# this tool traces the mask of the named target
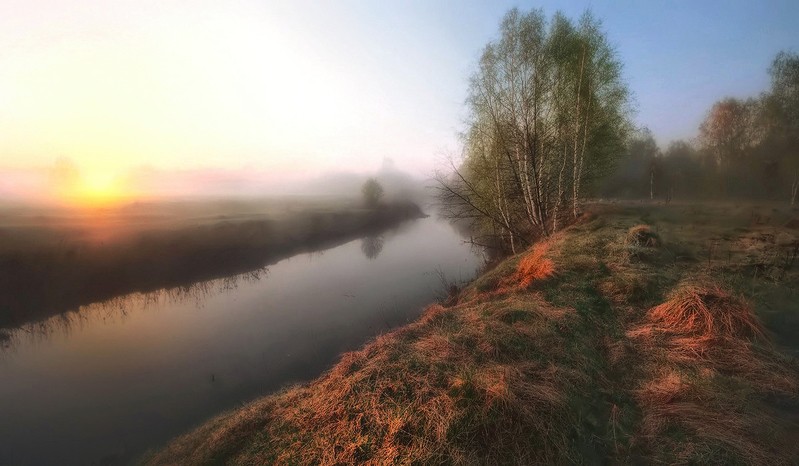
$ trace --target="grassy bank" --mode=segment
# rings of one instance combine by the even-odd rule
[[[607,205],[592,205],[581,222],[494,267],[466,288],[450,306],[432,305],[417,322],[379,337],[359,351],[347,353],[329,372],[307,385],[289,388],[217,417],[146,458],[147,464],[349,464],[353,463],[482,464],[646,463],[795,464],[799,461],[799,384],[796,360],[799,337],[799,264],[794,264],[799,233],[792,211],[741,206]]]
[[[145,292],[164,288],[184,286],[197,282],[253,271],[297,253],[323,249],[390,228],[406,220],[423,216],[416,204],[397,202],[389,203],[375,209],[365,209],[358,204],[337,201],[312,203],[284,202],[269,204],[223,205],[212,208],[199,202],[166,206],[146,206],[110,212],[59,215],[52,213],[25,218],[11,214],[0,216],[0,328],[7,328],[131,292]]]

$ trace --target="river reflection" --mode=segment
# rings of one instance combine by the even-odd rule
[[[436,271],[441,270],[452,280],[469,280],[483,262],[448,224],[428,217],[378,237],[356,240],[319,253],[298,255],[248,274],[144,294],[136,293],[79,309],[36,324],[28,324],[1,338],[0,368],[0,464],[125,464],[208,418],[291,383],[306,381],[322,373],[345,351],[357,348],[371,337],[416,318],[426,304],[434,300],[441,286]]]
[[[367,236],[361,240],[361,250],[365,256],[369,259],[376,259],[382,250],[384,246],[384,237],[381,235],[377,236]]]
[[[110,323],[120,322],[126,318],[129,312],[140,311],[188,303],[198,308],[203,307],[209,298],[215,295],[236,290],[240,284],[248,284],[268,276],[269,267],[263,267],[249,272],[228,277],[144,293],[136,293],[115,297],[108,300],[80,307],[76,310],[65,312],[44,320],[26,323],[16,328],[0,330],[0,348],[4,351],[12,351],[14,347],[23,342],[32,342],[44,340],[55,334],[68,335],[84,326],[96,322]],[[309,253],[309,255],[322,253]]]

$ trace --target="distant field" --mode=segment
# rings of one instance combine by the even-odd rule
[[[402,202],[388,203],[377,209],[365,209],[356,201],[320,198],[314,199],[288,199],[153,203],[140,203],[113,209],[93,210],[76,210],[11,207],[0,208],[0,328],[12,326],[122,294],[185,285],[195,282],[251,271],[299,252],[318,249],[384,229],[423,214],[416,205]]]
[[[361,209],[362,203],[352,198],[294,197],[251,199],[228,199],[149,201],[137,202],[113,208],[80,208],[15,205],[0,206],[0,252],[19,251],[60,244],[79,242],[84,244],[111,243],[127,240],[136,235],[149,232],[167,231],[212,224],[224,221],[239,222],[254,220],[279,220],[288,218],[300,212],[327,212]]]

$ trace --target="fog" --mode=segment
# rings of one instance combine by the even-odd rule
[[[344,170],[315,173],[286,173],[250,169],[190,168],[179,170],[167,170],[143,167],[129,170],[124,176],[95,180],[70,159],[60,158],[51,167],[22,170],[0,169],[0,207],[18,205],[45,207],[83,208],[90,207],[119,208],[136,202],[156,202],[195,201],[210,202],[209,208],[218,210],[220,198],[243,201],[270,198],[333,197],[352,199],[360,197],[362,184],[369,178],[375,178],[383,186],[387,200],[401,199],[422,202],[429,196],[429,180],[397,168],[392,159],[384,158],[380,167],[371,171],[352,171]]]

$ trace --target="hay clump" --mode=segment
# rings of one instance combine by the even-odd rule
[[[627,331],[627,336],[635,342],[641,351],[652,356],[658,354],[662,361],[682,367],[696,370],[704,368],[734,377],[762,392],[789,394],[795,393],[799,388],[799,382],[789,363],[774,350],[764,328],[748,303],[742,298],[735,296],[715,285],[684,284],[676,289],[665,302],[649,310],[645,316],[644,323]]]
[[[548,250],[548,243],[540,243],[535,245],[532,251],[522,258],[517,269],[517,276],[520,287],[526,288],[534,282],[548,278],[554,274],[554,262],[545,256]]]
[[[745,339],[749,341],[758,340],[767,341],[764,329],[748,304],[741,298],[734,296],[715,285],[706,286],[689,284],[680,287],[670,295],[667,301],[649,310],[647,314],[648,321],[660,331],[668,334],[690,336],[697,340],[710,343],[723,338]]]
[[[644,322],[626,333],[642,357],[641,366],[644,370],[643,380],[632,393],[642,413],[639,434],[654,456],[667,463],[704,463],[722,454],[741,459],[750,464],[777,464],[789,457],[795,457],[795,452],[788,453],[791,444],[785,437],[789,432],[771,412],[767,401],[774,396],[793,397],[799,388],[795,369],[771,347],[764,328],[747,302],[714,284],[685,282],[671,293],[666,301],[650,309],[644,317]]]
[[[546,279],[554,275],[555,269],[554,262],[547,255],[549,248],[549,244],[545,242],[538,243],[528,252],[521,258],[515,271],[500,281],[496,291],[499,294],[522,290],[529,288],[532,284]]]
[[[651,248],[660,247],[662,243],[660,236],[647,225],[638,225],[629,229],[625,240],[625,244],[630,246]]]

